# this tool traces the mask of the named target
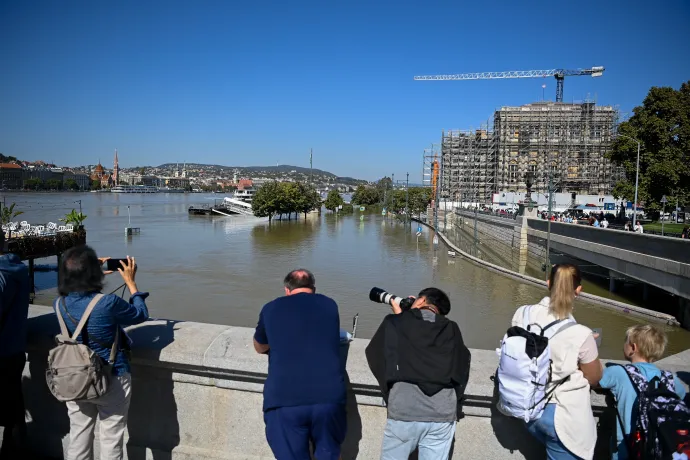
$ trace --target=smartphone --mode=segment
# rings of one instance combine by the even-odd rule
[[[125,261],[125,265],[127,263],[127,259],[125,258],[111,258],[106,261],[106,270],[109,271],[117,271],[117,270],[122,268],[121,261]]]
[[[593,333],[598,333],[599,335],[595,340],[596,343],[598,348],[602,347],[601,346],[602,336],[602,328],[592,328]]]

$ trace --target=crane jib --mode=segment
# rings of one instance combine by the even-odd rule
[[[420,81],[427,80],[468,80],[491,79],[525,78],[546,77],[555,77],[557,81],[557,93],[556,102],[562,102],[563,94],[563,81],[565,76],[587,76],[598,77],[602,76],[605,69],[603,66],[595,66],[588,69],[557,69],[539,70],[517,71],[491,72],[457,74],[437,75],[415,76],[414,80]]]

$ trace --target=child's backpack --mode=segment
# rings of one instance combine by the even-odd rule
[[[673,374],[667,371],[661,371],[661,376],[647,381],[636,366],[627,363],[624,368],[638,396],[636,417],[633,421],[630,434],[625,437],[630,459],[675,459],[690,458],[690,410],[675,392],[675,385]],[[619,421],[625,433],[624,428],[619,414]]]
[[[523,319],[522,323],[525,327],[514,326],[508,329],[497,352],[500,356],[497,374],[499,393],[497,409],[506,415],[522,419],[526,422],[540,418],[544,408],[553,392],[561,384],[568,380],[569,376],[555,383],[552,382],[551,355],[549,340],[562,331],[577,324],[573,318],[554,321],[542,328],[536,324],[531,324],[529,320],[531,305],[523,307]],[[546,389],[549,384],[554,384],[548,393]],[[535,328],[540,328],[539,334],[531,331]]]

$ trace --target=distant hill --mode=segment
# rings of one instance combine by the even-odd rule
[[[283,174],[288,175],[293,172],[297,174],[308,175],[311,173],[316,177],[320,176],[333,181],[348,184],[368,183],[366,180],[339,176],[330,172],[319,169],[311,169],[307,167],[288,165],[264,166],[229,166],[213,164],[208,164],[186,163],[187,167],[192,169],[205,168],[231,170],[237,169],[242,174],[265,174],[270,175]],[[157,167],[162,169],[176,167],[178,163],[166,163]]]

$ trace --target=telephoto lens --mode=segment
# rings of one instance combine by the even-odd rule
[[[408,298],[400,298],[394,295],[389,293],[383,289],[377,287],[373,287],[369,294],[369,299],[374,302],[379,303],[391,305],[393,300],[399,300],[400,307],[403,311],[410,309],[416,299]]]

